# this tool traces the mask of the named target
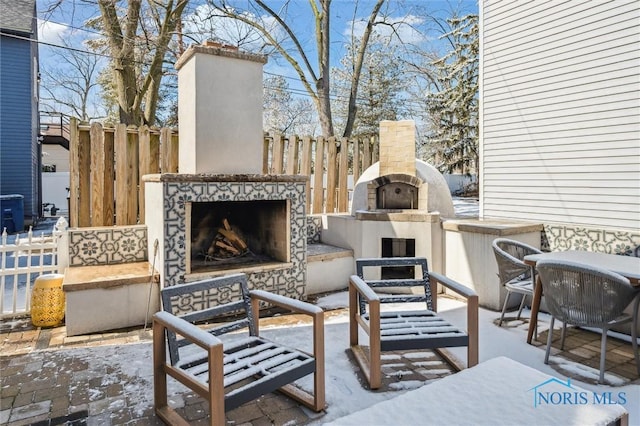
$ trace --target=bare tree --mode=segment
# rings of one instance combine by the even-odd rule
[[[119,9],[117,0],[98,0],[100,10],[102,26],[107,38],[108,50],[112,58],[112,69],[118,100],[120,121],[127,124],[155,124],[161,82],[164,72],[163,66],[169,45],[188,0],[169,0],[164,2],[147,0],[145,9],[148,13],[143,20],[143,0],[128,0],[126,9]]]
[[[313,18],[313,24],[309,26],[296,27],[297,33],[292,24],[299,18],[288,13],[291,5],[291,0],[280,3],[277,11],[262,0],[250,0],[246,9],[238,8],[225,0],[209,0],[209,4],[216,12],[214,17],[222,16],[242,22],[258,31],[264,39],[264,44],[270,46],[293,67],[305,89],[313,101],[317,110],[323,136],[334,136],[330,96],[331,92],[330,69],[330,59],[331,45],[330,34],[331,0],[310,0],[308,4]],[[355,102],[363,55],[366,50],[369,37],[376,23],[380,11],[386,0],[377,0],[370,10],[362,38],[363,41],[358,52],[359,57],[354,62],[355,69],[353,75],[349,104],[355,116]],[[309,49],[301,42],[310,36],[305,31],[314,30],[315,50]],[[345,136],[349,135],[351,128],[345,129]],[[312,52],[317,54],[315,61],[311,56]],[[353,7],[358,8],[358,2],[353,2]]]
[[[93,103],[95,89],[99,87],[98,76],[101,66],[101,57],[70,48],[70,43],[63,41],[65,48],[60,48],[53,51],[54,60],[43,62],[41,66],[42,75],[41,90],[41,99],[43,103],[48,105],[54,111],[75,116],[86,122],[104,117],[105,113],[103,109]]]

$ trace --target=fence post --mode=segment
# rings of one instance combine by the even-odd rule
[[[299,139],[296,134],[288,138],[287,162],[286,167],[286,174],[291,175],[298,174],[299,148]]]
[[[336,210],[336,194],[337,172],[337,153],[338,143],[335,137],[330,137],[328,143],[327,175],[326,213],[334,213]]]
[[[78,226],[79,207],[78,205],[79,193],[79,154],[78,150],[79,142],[79,136],[78,121],[76,117],[71,117],[69,125],[70,141],[69,150],[70,172],[69,203],[69,214],[70,224],[73,228]]]
[[[361,174],[360,162],[361,160],[360,151],[360,138],[356,138],[353,142],[352,168],[353,174],[353,178],[354,186]]]
[[[310,181],[311,169],[312,145],[311,136],[304,136],[302,144],[302,152],[301,167],[300,174],[307,176],[305,195],[306,193],[306,212],[310,213],[311,201],[312,196],[311,193],[311,185]]]
[[[363,152],[362,171],[364,172],[367,168],[371,166],[372,162],[371,161],[371,147],[370,140],[368,139],[364,139],[363,144]]]
[[[91,174],[91,139],[89,129],[85,127],[78,127],[79,130],[78,135],[78,186],[78,222],[77,226],[82,227],[91,226],[91,188],[90,184]]]
[[[144,125],[139,127],[138,132],[139,169],[138,181],[139,183],[138,195],[139,217],[139,222],[144,224],[145,212],[145,186],[141,176],[151,173],[151,151],[150,132],[148,126]]]
[[[135,134],[129,135],[126,124],[117,124],[115,132],[115,152],[116,174],[116,225],[128,225],[137,223],[137,207],[138,151],[138,146]]]
[[[263,137],[263,158],[262,173],[265,175],[269,174],[270,154],[271,150],[270,149],[270,144],[272,139],[270,135],[266,132],[264,132]]]
[[[112,159],[106,159],[104,136],[104,132],[101,123],[93,122],[90,127],[91,153],[91,167],[90,174],[91,196],[91,226],[101,226],[106,225],[105,220],[103,207],[105,202],[104,198],[106,182],[105,169],[105,164]]]
[[[114,131],[110,128],[108,132],[103,128],[104,145],[105,157],[106,161],[104,167],[104,193],[102,197],[103,201],[102,208],[104,212],[103,216],[105,220],[103,222],[105,226],[112,226],[114,223],[114,209],[115,189],[114,187],[115,175]]]
[[[271,172],[270,174],[283,174],[284,150],[284,136],[281,134],[276,134],[273,139],[273,148]]]
[[[375,136],[372,136],[369,143],[371,147],[371,163],[369,164],[373,164],[378,161],[378,157],[379,151],[375,149],[377,145]]]
[[[337,212],[348,212],[348,165],[349,141],[346,137],[342,137],[340,144],[339,162],[338,181],[338,201]]]
[[[162,173],[176,173],[178,170],[179,157],[178,150],[178,141],[174,139],[171,128],[162,128],[160,134],[160,142],[162,155],[161,156],[161,169]]]
[[[64,272],[69,265],[69,247],[68,224],[64,217],[60,217],[54,226],[54,229],[52,233],[54,241],[56,244],[56,249],[55,247],[56,254],[55,258],[57,262],[57,272]]]
[[[324,147],[325,143],[323,137],[320,136],[316,138],[316,144],[314,166],[314,171],[313,206],[312,204],[313,213],[323,213],[324,189],[323,179],[324,175],[324,154],[325,150]]]

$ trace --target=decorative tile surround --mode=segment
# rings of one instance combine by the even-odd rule
[[[256,288],[296,298],[302,298],[305,290],[306,274],[307,225],[306,212],[306,179],[297,176],[249,175],[180,175],[162,174],[159,180],[163,182],[164,214],[164,283],[168,286],[184,283],[186,279],[186,217],[185,206],[188,202],[242,201],[265,200],[290,200],[290,267],[278,269],[262,269],[247,272],[247,277],[250,288]]]
[[[544,224],[541,234],[541,244],[542,250],[547,251],[580,250],[626,255],[632,255],[639,256],[640,238],[640,232],[627,231],[607,229],[576,227],[568,225],[554,224]]]
[[[84,266],[118,264],[123,263],[138,262],[147,260],[147,227],[143,225],[131,225],[125,226],[83,228],[69,229],[69,266]]]

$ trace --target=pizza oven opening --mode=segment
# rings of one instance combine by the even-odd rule
[[[419,196],[422,181],[414,176],[399,173],[381,176],[371,181],[368,185],[368,210],[411,210],[420,209],[420,199],[424,197]]]

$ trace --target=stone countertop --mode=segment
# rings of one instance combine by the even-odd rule
[[[104,265],[99,265],[70,267],[66,268],[63,284],[63,290],[66,292],[100,288],[104,289],[118,287],[126,285],[150,283],[151,279],[151,265],[146,261],[138,262]],[[153,277],[153,283],[159,283],[159,274],[156,270]]]
[[[464,218],[466,219],[448,219],[443,222],[443,229],[449,231],[465,232],[485,234],[500,236],[505,236],[533,232],[540,232],[544,229],[542,223],[513,220],[495,219]]]
[[[353,250],[349,249],[321,243],[311,243],[307,245],[307,260],[311,262],[312,261],[326,261],[344,257],[353,257]]]
[[[211,174],[203,173],[197,174],[175,173],[164,173],[162,174],[149,174],[143,176],[143,181],[148,182],[304,182],[308,181],[309,177],[304,175],[276,175],[248,174]]]

